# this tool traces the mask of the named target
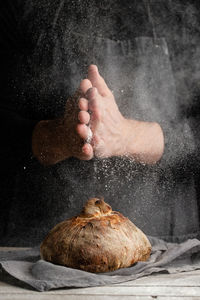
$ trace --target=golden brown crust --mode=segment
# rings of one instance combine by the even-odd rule
[[[42,258],[48,261],[58,264],[91,272],[106,272],[115,270],[121,268],[128,267],[138,261],[144,261],[149,258],[151,250],[151,246],[145,234],[128,219],[121,214],[112,210],[110,206],[101,199],[94,198],[88,200],[80,215],[57,224],[49,233],[42,243],[40,249]]]

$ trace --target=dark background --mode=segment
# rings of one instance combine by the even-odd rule
[[[31,132],[37,120],[52,118],[62,114],[67,96],[63,97],[62,87],[55,85],[48,93],[48,88],[52,83],[49,77],[44,91],[39,93],[40,83],[31,82],[31,78],[36,77],[38,70],[33,66],[40,63],[40,59],[47,66],[51,63],[54,36],[65,23],[65,27],[75,26],[79,29],[88,26],[87,30],[92,30],[92,34],[103,34],[115,39],[126,39],[127,35],[142,36],[154,36],[166,38],[170,52],[170,57],[177,89],[177,96],[181,104],[180,109],[187,118],[199,147],[200,85],[200,6],[198,1],[180,1],[176,0],[156,1],[126,1],[126,5],[135,9],[128,9],[118,1],[85,1],[83,6],[77,1],[66,1],[67,15],[61,15],[52,31],[49,27],[55,17],[55,10],[59,1],[54,1],[49,5],[49,1],[35,1],[33,5],[30,1],[8,1],[0,2],[0,31],[1,89],[1,112],[0,121],[1,125],[0,136],[1,140],[0,155],[0,210],[1,214],[0,229],[0,236],[5,237],[7,232],[9,210],[11,201],[16,201],[13,197],[16,184],[16,172],[22,172],[27,162],[37,164],[31,153]],[[195,173],[196,187],[198,198],[200,194],[199,178],[200,180],[198,157],[194,157],[191,166]],[[45,47],[35,55],[35,43],[42,31],[47,33],[44,39]],[[102,16],[94,30],[93,22],[99,13]],[[111,15],[115,16],[115,25],[108,22]],[[112,26],[117,26],[114,34],[110,36]],[[150,2],[151,11],[149,16],[148,7]],[[183,173],[180,169],[179,176]],[[128,14],[127,18],[122,17]],[[52,105],[55,101],[57,105]],[[179,170],[178,165],[175,170]],[[56,102],[59,97],[60,101]]]

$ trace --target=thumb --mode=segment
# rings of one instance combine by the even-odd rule
[[[90,65],[88,68],[88,78],[91,82],[93,87],[96,87],[101,95],[104,96],[108,96],[112,93],[108,87],[102,76],[99,74],[98,69],[96,65]]]

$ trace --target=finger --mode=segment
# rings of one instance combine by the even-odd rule
[[[89,130],[90,130],[88,126],[84,124],[78,124],[76,129],[78,134],[79,134],[79,135],[83,140],[87,140],[89,134]]]
[[[80,111],[78,114],[78,118],[81,123],[84,124],[88,124],[90,120],[90,114],[88,112],[84,111]]]
[[[102,97],[98,92],[97,88],[91,88],[87,91],[86,96],[89,100],[88,103],[88,108],[91,112],[90,120],[99,120],[100,118],[100,114],[101,110],[100,108],[102,104]]]
[[[108,95],[112,94],[110,90],[104,80],[102,76],[99,74],[98,69],[96,65],[90,65],[88,68],[88,78],[90,81],[93,87],[96,87],[101,95],[104,96],[110,96]]]
[[[85,143],[82,148],[83,158],[81,159],[85,160],[89,160],[92,159],[94,155],[92,146],[90,144],[86,143]]]
[[[88,79],[83,79],[80,84],[78,91],[80,94],[80,95],[84,96],[88,89],[92,87],[92,84],[90,80]]]
[[[88,111],[88,100],[84,98],[80,98],[79,101],[79,109],[83,111]]]

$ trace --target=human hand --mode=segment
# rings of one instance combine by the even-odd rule
[[[95,156],[100,157],[123,156],[127,156],[143,163],[152,164],[158,161],[161,157],[164,150],[164,139],[162,130],[159,124],[154,122],[146,122],[135,120],[130,120],[123,117],[119,110],[114,97],[101,75],[99,74],[97,66],[91,64],[88,69],[88,78],[93,86],[87,91],[85,102],[88,100],[87,106],[91,112],[90,127],[93,133],[92,143]]]
[[[96,157],[107,157],[124,155],[125,151],[124,136],[126,132],[126,120],[123,116],[119,110],[117,105],[113,94],[105,82],[102,76],[99,74],[97,66],[91,64],[88,69],[88,78],[93,86],[87,91],[86,96],[85,102],[88,101],[87,105],[91,112],[90,125],[93,134],[92,143],[93,149]]]
[[[33,153],[41,163],[45,165],[49,165],[54,164],[70,157],[75,157],[82,160],[90,160],[93,156],[93,150],[92,146],[88,143],[86,141],[90,131],[89,127],[87,125],[90,120],[90,116],[87,110],[87,104],[82,97],[92,85],[88,79],[82,80],[78,89],[74,96],[67,100],[65,112],[63,117],[58,119],[50,120],[43,120],[38,123],[35,128],[33,132],[32,141],[32,147]],[[79,106],[84,109],[81,111],[79,111]]]

